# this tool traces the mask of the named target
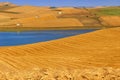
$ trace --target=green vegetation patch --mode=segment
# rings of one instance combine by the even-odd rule
[[[101,16],[102,15],[107,15],[116,16],[120,16],[120,7],[117,7],[113,8],[115,7],[112,7],[108,8],[101,8],[96,10],[95,12],[96,14]]]

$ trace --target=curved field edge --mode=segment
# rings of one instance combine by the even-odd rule
[[[120,66],[119,62],[120,60],[120,47],[119,42],[120,44],[120,37],[119,39],[120,33],[120,28],[112,28],[110,29],[105,29],[89,33],[75,36],[67,38],[60,39],[46,42],[32,44],[20,46],[6,47],[0,47],[0,70],[3,71],[8,71],[25,70],[29,70],[35,67],[46,68],[65,68],[65,67],[73,69],[87,68],[94,67],[108,67],[119,68]]]

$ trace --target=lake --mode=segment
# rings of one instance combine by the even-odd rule
[[[82,34],[90,32],[95,31],[95,29],[84,29],[80,30],[47,30],[33,31],[18,32],[0,32],[0,46],[14,46],[19,45],[30,44],[39,42],[43,42],[57,39],[66,37],[70,36],[79,35],[77,34]]]

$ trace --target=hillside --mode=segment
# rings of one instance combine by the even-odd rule
[[[108,7],[104,6],[100,6],[92,8],[78,7],[61,7],[39,6],[32,6],[28,5],[20,6],[7,2],[0,2],[0,31],[17,31],[19,35],[20,30],[21,31],[28,30],[40,30],[45,29],[43,30],[64,29],[94,29],[99,28],[100,30],[95,31],[83,34],[73,36],[60,39],[43,42],[40,42],[31,44],[15,46],[0,46],[0,80],[120,80],[120,6],[110,6]]]
[[[9,2],[0,2],[0,7],[2,7],[6,6],[4,7],[9,6],[9,7],[12,6],[12,7],[17,5],[14,4]]]
[[[106,7],[96,8],[92,8],[91,11],[96,14],[102,16],[109,16],[107,15],[112,16],[120,16],[120,7],[118,6],[119,7],[115,6],[110,6],[112,7]]]
[[[0,24],[1,26],[2,27],[7,25],[7,27],[11,25],[11,27],[16,27],[16,24],[22,24],[22,27],[62,27],[77,26],[83,26],[82,23],[80,23],[77,19],[71,18],[61,19],[57,18],[58,14],[59,16],[58,11],[55,11],[51,9],[48,7],[43,7],[27,6],[19,6],[21,7],[12,8],[8,10],[5,11],[12,12],[14,13],[12,14],[13,13],[0,13],[2,15],[6,16],[10,16],[11,18],[12,19],[8,22],[3,22]],[[16,11],[16,14],[14,14],[15,13]]]
[[[91,28],[103,28],[108,27],[106,28],[120,26],[119,21],[119,11],[120,7],[104,7],[88,8],[64,7],[54,7],[42,6],[44,7],[36,6],[32,6],[26,5],[24,6],[19,6],[4,8],[0,8],[0,15],[5,16],[10,18],[10,20],[4,21],[0,21],[0,27],[16,27],[16,24],[20,24],[21,22],[22,27],[33,27],[31,28],[38,27],[61,27],[79,27],[84,26],[86,28],[90,27]],[[29,23],[32,22],[34,23]]]
[[[119,26],[120,24],[120,16],[104,16],[100,17],[103,21],[103,22],[107,24],[103,24],[107,26],[107,25],[112,26]]]
[[[120,28],[113,28],[109,29],[106,29],[93,32],[81,35],[79,35],[67,38],[45,42],[32,44],[28,45],[17,46],[9,47],[1,47],[0,50],[0,60],[1,64],[0,69],[1,71],[18,70],[28,70],[35,67],[46,68],[66,68],[77,69],[95,67],[108,67],[119,68],[120,66],[119,62],[120,60],[120,54],[119,56],[120,50],[120,33]]]

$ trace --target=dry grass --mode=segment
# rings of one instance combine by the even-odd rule
[[[12,14],[8,13],[2,13],[0,12],[1,15],[9,16],[13,18],[23,18],[32,17],[38,15],[42,16],[40,15],[42,14],[46,14],[53,13],[53,14],[55,13],[48,8],[50,7],[42,7],[28,6],[21,6],[13,8],[6,10],[6,11],[10,12],[14,12],[15,13],[15,12],[19,14],[13,14],[11,13]]]
[[[106,22],[106,25],[113,26],[120,26],[120,16],[102,16],[101,19],[102,19],[105,24]]]
[[[12,28],[14,26],[15,27],[17,23],[21,23],[22,25],[22,27],[58,27],[56,26],[60,27],[64,27],[68,26],[66,27],[73,26],[83,26],[83,24],[78,20],[74,18],[60,19],[56,17],[60,14],[57,13],[60,11],[55,11],[51,9],[48,7],[43,7],[27,6],[19,6],[21,7],[12,8],[6,11],[13,12],[17,12],[18,14],[2,13],[0,13],[2,15],[7,16],[11,16],[9,17],[15,19],[8,22],[0,23],[1,27],[3,24],[3,26],[8,25],[11,25]],[[74,7],[72,10],[73,13],[74,9]],[[77,11],[79,11],[78,9]],[[11,26],[7,26],[9,27]],[[36,18],[37,17],[39,18]]]
[[[120,36],[120,28],[110,28],[112,29],[107,29],[89,33],[85,34],[62,39],[45,42],[32,44],[18,46],[8,47],[0,47],[0,69],[1,73],[0,80],[113,80],[119,80],[120,78],[120,70],[114,68],[120,68]],[[14,8],[13,11],[18,12],[15,10],[21,9],[20,14],[18,14],[0,13],[1,14],[5,16],[9,16],[13,18],[20,18],[7,23],[12,24],[16,24],[17,20],[21,23],[24,23],[25,26],[43,27],[44,26],[45,27],[49,26],[50,27],[56,26],[60,27],[69,26],[75,25],[74,26],[80,25],[84,25],[77,20],[73,18],[61,19],[59,19],[55,16],[57,16],[57,12],[53,11],[48,8],[42,10],[38,8],[26,6],[24,7]],[[119,23],[119,19],[117,18],[111,18],[114,19],[109,22],[113,24],[111,25],[118,25]],[[70,11],[74,9],[73,8],[65,9],[63,10],[67,13],[72,12]],[[39,15],[43,15],[43,17],[37,20],[34,17],[39,14]],[[29,12],[23,12],[29,10],[33,10]],[[112,19],[108,17],[106,21]],[[111,68],[101,68],[103,67],[113,67]],[[36,67],[40,67],[41,68],[32,69]],[[50,14],[49,19],[48,18],[48,14]],[[98,68],[91,68],[93,67],[100,67]],[[75,12],[77,13],[78,10],[79,13],[79,9]],[[5,23],[0,23],[1,24],[7,24]],[[21,10],[24,9],[25,8],[25,10]],[[37,11],[38,13],[35,12]]]
[[[40,28],[49,27],[68,27],[72,26],[74,29],[74,25],[75,27],[78,26],[80,27],[84,25],[78,21],[80,20],[78,20],[73,18],[61,19],[57,19],[56,17],[52,16],[48,16],[48,18],[46,18],[47,16],[40,18],[33,18],[35,17],[29,18],[17,19],[13,21],[5,22],[0,23],[1,27],[5,26],[8,27],[16,27],[16,24],[21,24],[20,28],[21,27],[34,27],[32,28],[37,27],[42,27]],[[10,26],[7,26],[8,25]]]
[[[120,28],[115,28],[111,29],[107,29],[89,33],[81,35],[79,35],[67,38],[56,40],[45,42],[32,44],[19,46],[7,47],[0,47],[0,70],[3,71],[21,70],[30,69],[36,67],[36,66],[42,68],[48,67],[53,68],[60,68],[65,67],[74,69],[79,68],[98,67],[107,67],[120,68],[120,44],[119,46],[120,42]]]
[[[27,71],[19,72],[21,71],[15,72],[4,72],[6,73],[0,72],[0,80],[120,80],[120,69],[106,68],[99,68],[83,69],[64,69],[66,68],[62,69],[52,69],[48,68],[50,69],[43,68],[45,69],[35,68],[34,69]]]
[[[7,7],[16,6],[16,5],[9,2],[0,2],[0,7]]]
[[[1,15],[0,16],[0,22],[6,22],[10,21],[10,17],[5,16]]]
[[[83,14],[88,14],[90,13],[86,10],[81,8],[82,9],[78,9],[71,7],[65,7],[61,8],[62,7],[58,8],[57,9],[57,10],[61,10],[63,13],[64,14],[77,14],[78,13]]]
[[[63,27],[76,26],[82,26],[84,25],[77,20],[78,19],[69,18],[67,19],[63,19],[49,20],[45,20],[47,21],[42,20],[42,19],[37,22],[38,21],[35,22],[23,24],[23,26],[28,27],[32,26],[33,27]]]
[[[6,10],[2,10],[0,13],[0,15],[9,17],[10,18],[12,19],[8,21],[3,20],[5,21],[0,21],[0,25],[2,26],[6,25],[9,27],[11,27],[7,25],[13,25],[12,26],[12,27],[14,26],[15,28],[15,24],[18,23],[23,23],[24,26],[22,27],[50,27],[48,26],[52,27],[61,26],[61,27],[72,26],[92,26],[96,27],[100,26],[98,27],[109,26],[120,26],[119,18],[117,18],[113,16],[109,17],[107,16],[99,18],[97,15],[96,16],[92,10],[95,8],[91,9],[78,8],[68,7],[61,7],[52,9],[49,7],[45,7],[29,6],[17,6],[19,7],[14,7]],[[37,16],[39,16],[39,19],[37,20],[34,18]],[[58,14],[61,10],[62,14]],[[33,23],[33,24],[31,23],[32,21]],[[72,21],[71,19],[72,17]],[[46,21],[47,19],[47,23]],[[62,19],[59,19],[60,18]],[[65,18],[67,19],[64,19]]]

